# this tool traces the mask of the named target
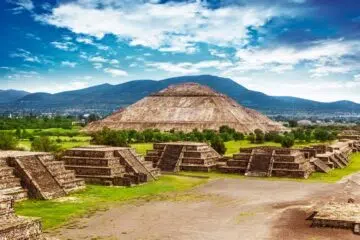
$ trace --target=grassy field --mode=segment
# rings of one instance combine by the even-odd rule
[[[35,200],[29,200],[18,203],[15,206],[16,213],[20,215],[27,216],[40,217],[42,218],[43,228],[46,229],[57,227],[68,222],[73,218],[91,214],[94,211],[106,209],[113,204],[119,204],[136,199],[151,199],[152,197],[171,192],[177,192],[189,189],[206,182],[206,179],[195,178],[191,177],[171,176],[162,176],[158,181],[129,188],[123,187],[113,187],[89,185],[85,191],[71,195],[61,200],[51,200],[47,201]]]
[[[59,138],[62,141],[58,144],[61,146],[61,149],[67,149],[75,147],[85,146],[90,144],[91,137],[85,136],[78,136],[74,137],[60,136],[59,137],[53,136],[48,137],[54,140],[55,140]],[[29,150],[31,149],[31,141],[29,140],[21,140],[18,146],[24,149]]]

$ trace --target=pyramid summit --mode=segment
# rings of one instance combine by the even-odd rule
[[[256,129],[260,129],[265,132],[272,131],[282,131],[286,129],[280,124],[273,121],[257,111],[243,107],[234,100],[223,94],[217,92],[209,87],[195,83],[182,83],[184,84],[172,85],[156,93],[150,95],[124,109],[122,109],[108,117],[102,120],[91,123],[86,127],[85,131],[91,132],[100,130],[105,127],[112,129],[134,129],[139,131],[147,129],[158,129],[162,131],[169,131],[173,129],[179,131],[189,132],[196,128],[197,130],[209,129],[218,130],[221,126],[226,125],[240,132],[247,133],[253,132]]]

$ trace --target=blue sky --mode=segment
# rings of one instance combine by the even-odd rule
[[[33,92],[56,92],[77,89],[104,83],[116,84],[137,79],[161,79],[174,76],[187,75],[210,74],[231,78],[246,87],[272,95],[294,96],[324,101],[330,101],[344,99],[360,102],[360,1],[356,0],[229,0],[217,1],[113,0],[2,0],[0,4],[2,28],[0,42],[0,89],[21,89]]]

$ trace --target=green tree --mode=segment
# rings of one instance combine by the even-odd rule
[[[225,154],[226,150],[227,150],[225,146],[224,141],[218,136],[217,136],[213,138],[211,142],[211,147],[220,154],[222,155]]]
[[[256,143],[262,144],[263,142],[264,144],[265,138],[263,131],[259,129],[257,129],[254,131],[255,135],[255,139]]]
[[[252,143],[254,144],[256,140],[256,138],[254,134],[252,133],[250,133],[247,138],[247,140],[248,140]]]
[[[289,148],[293,146],[295,142],[294,136],[290,134],[287,134],[287,135],[283,137],[281,143],[282,147]]]
[[[12,133],[6,132],[0,132],[0,149],[3,150],[13,150],[17,148],[19,141]]]

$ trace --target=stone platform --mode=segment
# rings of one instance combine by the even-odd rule
[[[225,164],[218,165],[218,171],[225,173],[234,173],[243,174],[247,176],[272,177],[270,176],[279,177],[307,178],[314,170],[314,168],[310,162],[310,159],[306,157],[304,153],[298,150],[270,147],[256,147],[254,148],[241,148],[239,154],[234,154],[232,159],[228,159]]]
[[[330,203],[323,206],[317,210],[312,218],[312,227],[324,227],[339,228],[352,229],[356,234],[360,234],[360,204],[348,203]]]
[[[176,172],[181,170],[188,171],[203,171],[208,172],[216,169],[217,160],[222,157],[213,149],[205,143],[191,142],[169,142],[167,143],[155,143],[152,150],[147,151],[147,155],[145,156],[145,160],[153,163],[153,166],[157,166],[163,171]]]
[[[9,196],[0,196],[0,239],[3,240],[45,240],[42,235],[42,228],[41,224],[40,219],[36,218],[25,217],[15,216],[13,208],[13,198]]]
[[[64,164],[60,161],[56,161],[54,155],[47,153],[19,151],[0,151],[0,194],[11,196],[13,196],[15,200],[20,200],[25,199],[29,196],[33,198],[42,199],[51,199],[64,196],[71,192],[84,189],[85,185],[83,180],[75,178],[75,175],[73,171],[69,171],[64,168]]]
[[[88,183],[107,185],[119,185],[128,186],[145,182],[156,180],[159,174],[159,170],[157,168],[153,168],[152,164],[147,162],[131,148],[123,147],[93,146],[87,146],[89,147],[75,148],[66,151],[62,159],[64,161],[66,169],[75,171],[76,176],[84,179]]]

